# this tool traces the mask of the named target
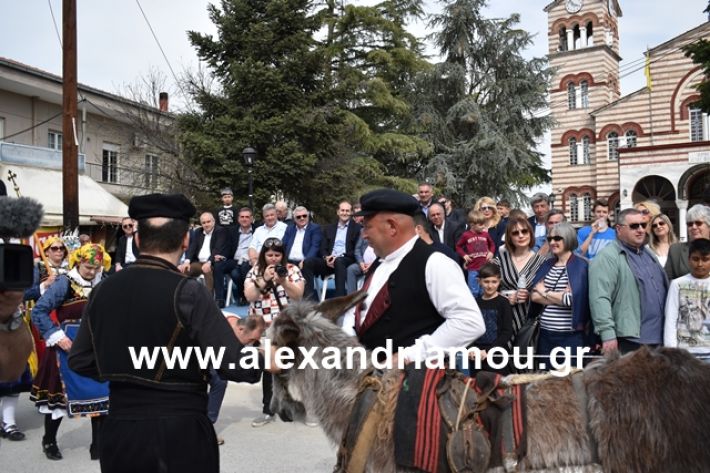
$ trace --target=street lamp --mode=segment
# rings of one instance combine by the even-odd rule
[[[250,147],[245,147],[242,152],[242,155],[244,162],[247,167],[248,175],[248,192],[249,208],[253,211],[253,178],[252,169],[254,161],[257,155],[256,150]]]

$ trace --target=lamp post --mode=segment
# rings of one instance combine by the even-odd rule
[[[252,169],[254,161],[257,155],[256,150],[250,147],[245,147],[242,152],[242,155],[244,162],[247,167],[248,175],[248,194],[249,208],[253,211],[253,178]]]

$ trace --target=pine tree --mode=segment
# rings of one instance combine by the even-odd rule
[[[445,61],[419,77],[412,99],[416,104],[417,120],[423,128],[423,136],[434,145],[434,155],[427,169],[435,184],[460,202],[468,202],[480,195],[520,197],[519,189],[546,181],[550,178],[542,166],[541,154],[535,150],[537,142],[551,123],[550,118],[540,116],[540,111],[546,108],[546,90],[551,74],[544,59],[527,60],[519,53],[533,42],[530,34],[515,28],[519,20],[518,14],[506,19],[485,19],[480,15],[486,0],[457,0],[447,3],[441,14],[434,16],[429,26],[435,30],[433,37]]]

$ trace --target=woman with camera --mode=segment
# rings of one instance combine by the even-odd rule
[[[249,315],[262,315],[268,327],[272,321],[291,300],[299,300],[303,295],[305,282],[298,266],[290,264],[285,264],[285,249],[282,241],[277,238],[268,238],[264,242],[256,263],[246,276],[244,287],[245,298],[250,302]],[[272,379],[269,373],[264,372],[262,379],[263,404],[262,415],[252,421],[252,427],[260,427],[274,421],[274,413],[269,409],[272,395]]]

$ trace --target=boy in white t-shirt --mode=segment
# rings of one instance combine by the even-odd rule
[[[673,280],[670,285],[667,298],[665,312],[664,346],[684,348],[697,357],[710,362],[710,240],[699,238],[689,243],[689,265],[691,273]]]

